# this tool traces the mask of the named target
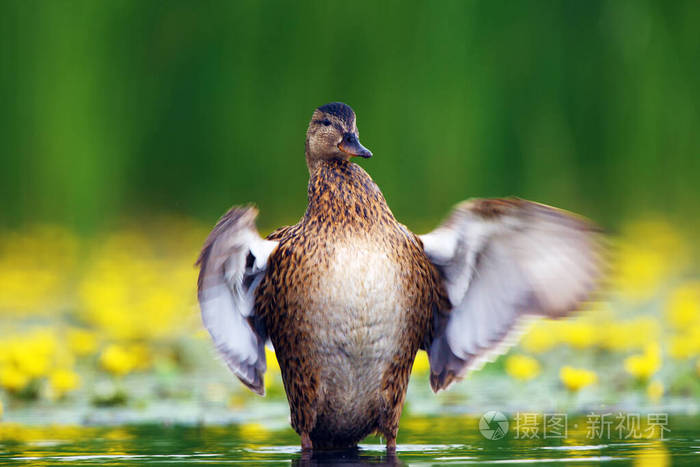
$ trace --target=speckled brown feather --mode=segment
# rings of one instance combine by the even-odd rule
[[[419,239],[396,221],[379,189],[367,173],[356,164],[342,160],[328,160],[318,165],[310,178],[308,210],[298,224],[278,229],[267,238],[281,242],[274,254],[270,257],[266,276],[257,291],[256,310],[264,321],[277,354],[290,407],[292,425],[299,434],[309,433],[315,448],[353,446],[368,434],[376,431],[389,438],[395,438],[412,365],[417,350],[425,340],[434,310],[450,308],[439,280],[439,274],[424,254]],[[363,394],[366,400],[344,401],[340,388],[329,387],[332,382],[324,380],[324,375],[334,374],[325,367],[331,360],[324,352],[317,336],[327,333],[333,335],[332,323],[342,322],[343,317],[333,315],[344,311],[318,309],[324,295],[343,292],[329,289],[325,276],[332,275],[334,254],[348,242],[361,243],[366,241],[373,244],[401,269],[396,285],[403,300],[388,329],[396,329],[397,345],[385,363],[383,371],[377,384],[378,394]],[[350,335],[372,336],[372,329],[360,332],[349,323]],[[345,412],[355,414],[351,422],[337,419]],[[387,327],[386,316],[377,316],[378,323]],[[349,277],[343,287],[353,288],[353,278]]]

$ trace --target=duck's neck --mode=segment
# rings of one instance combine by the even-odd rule
[[[343,160],[329,160],[318,163],[311,174],[308,187],[308,205],[305,217],[307,222],[318,221],[322,223],[359,224],[369,226],[382,222],[388,223],[395,221],[393,216],[379,188],[367,173],[358,165],[352,162]]]

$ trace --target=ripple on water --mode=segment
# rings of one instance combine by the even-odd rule
[[[505,459],[489,460],[488,463],[505,464],[536,463],[558,463],[581,462],[605,462],[623,460],[623,457],[603,456],[590,456],[586,457],[575,457],[553,458],[538,458],[516,459]]]
[[[610,446],[606,444],[599,445],[586,445],[574,446],[570,445],[562,446],[542,446],[537,449],[545,450],[578,451],[598,450],[607,448]]]

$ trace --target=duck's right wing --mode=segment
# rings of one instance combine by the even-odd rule
[[[216,347],[233,373],[247,386],[256,393],[263,395],[265,391],[263,377],[266,367],[264,344],[267,337],[263,328],[254,325],[255,320],[254,311],[255,292],[266,271],[269,257],[278,245],[277,241],[266,240],[260,237],[255,226],[257,211],[254,207],[234,207],[221,218],[207,238],[196,264],[200,266],[198,285],[198,295],[203,321],[213,340]]]

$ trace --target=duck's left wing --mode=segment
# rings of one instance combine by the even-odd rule
[[[264,348],[266,337],[264,327],[255,325],[254,306],[255,292],[266,271],[269,257],[279,242],[261,239],[255,226],[257,211],[254,207],[234,207],[222,217],[208,237],[197,262],[200,267],[198,283],[198,295],[203,321],[211,336],[217,349],[236,376],[249,388],[260,395],[264,394],[263,375],[267,368]]]
[[[420,236],[427,256],[440,272],[453,309],[448,313],[438,312],[434,318],[432,341],[428,343],[432,388],[436,392],[505,350],[511,344],[526,318],[534,316],[560,317],[576,309],[581,302],[586,300],[601,276],[603,265],[600,232],[591,223],[572,214],[545,205],[518,199],[477,199],[461,203],[455,208],[446,222],[430,233]]]

